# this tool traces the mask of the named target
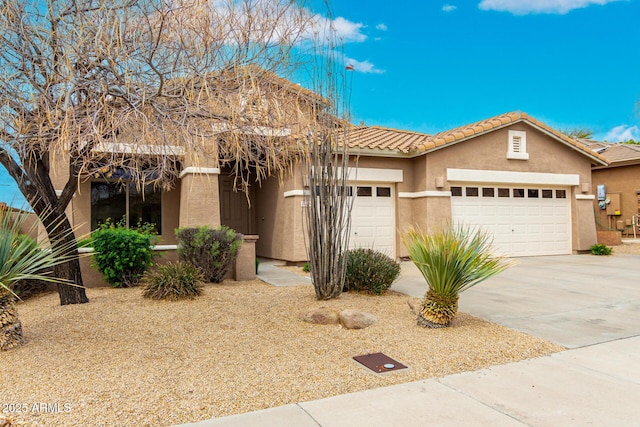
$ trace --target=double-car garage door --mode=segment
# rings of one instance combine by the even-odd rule
[[[454,223],[461,223],[479,227],[493,234],[495,247],[499,253],[512,256],[525,256],[567,254],[571,254],[571,214],[568,196],[570,192],[569,188],[546,188],[542,187],[481,185],[475,183],[466,185],[451,186],[452,199],[451,197],[452,219]]]

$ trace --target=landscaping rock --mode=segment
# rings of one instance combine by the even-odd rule
[[[372,325],[377,322],[377,318],[373,315],[369,313],[352,310],[349,309],[341,311],[339,316],[340,322],[345,328],[350,329],[362,329]]]
[[[325,325],[330,324],[337,324],[339,321],[339,316],[337,312],[326,307],[321,307],[308,312],[303,315],[303,320],[310,323],[317,324]]]

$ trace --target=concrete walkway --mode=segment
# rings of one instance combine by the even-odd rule
[[[274,286],[294,286],[304,284],[312,284],[310,278],[308,277],[293,273],[278,267],[285,265],[285,262],[272,260],[261,260],[258,269],[257,277],[261,280]]]
[[[640,256],[599,257],[582,255],[570,256],[523,258],[510,270],[479,285],[461,295],[460,310],[564,345],[572,349],[557,354],[465,373],[371,390],[183,425],[194,427],[225,426],[367,426],[622,426],[640,426],[640,292]],[[402,277],[392,288],[410,295],[422,296],[427,286],[413,264],[404,263]],[[282,270],[261,265],[260,279],[276,281]],[[299,278],[287,275],[293,282],[301,283]]]

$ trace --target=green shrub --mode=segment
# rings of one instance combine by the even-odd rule
[[[136,286],[145,271],[152,266],[154,238],[151,234],[133,229],[128,229],[121,223],[117,224],[107,221],[91,234],[94,251],[93,257],[94,265],[104,276],[107,282],[115,287],[127,287]]]
[[[384,253],[370,249],[360,248],[347,251],[346,272],[344,291],[363,291],[371,294],[380,295],[387,291],[400,274],[400,264],[396,262]]]
[[[309,271],[310,273],[310,264],[311,263],[307,262],[305,264],[304,262],[302,269],[303,271],[308,273]]]
[[[204,277],[202,271],[197,267],[189,263],[179,261],[175,263],[167,263],[145,273],[142,280],[145,285],[143,291],[143,296],[147,298],[156,299],[169,299],[174,300],[190,298],[194,298],[200,295]]]
[[[214,229],[206,226],[194,228],[181,228],[176,230],[176,234],[179,245],[177,251],[180,259],[199,267],[203,272],[205,280],[215,283],[221,283],[229,272],[235,260],[242,241],[242,235],[225,226]]]
[[[590,247],[590,252],[594,255],[611,255],[613,251],[613,249],[603,244],[595,244]]]

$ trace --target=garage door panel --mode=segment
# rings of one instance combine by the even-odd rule
[[[555,217],[556,215],[556,209],[552,206],[543,206],[541,210],[541,216],[546,217]]]
[[[481,215],[486,216],[493,216],[497,215],[497,207],[493,206],[482,206],[481,211]]]
[[[522,218],[526,217],[528,212],[528,208],[524,206],[515,206],[512,211],[513,215],[517,217],[518,218]]]
[[[533,223],[534,224],[531,224],[527,225],[527,229],[526,232],[534,235],[532,238],[537,240],[535,235],[538,235],[540,234],[541,230],[541,226],[542,225]]]

